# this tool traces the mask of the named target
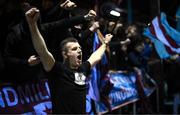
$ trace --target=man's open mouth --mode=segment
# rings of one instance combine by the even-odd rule
[[[81,57],[83,56],[79,55],[77,57],[80,61],[82,58]]]

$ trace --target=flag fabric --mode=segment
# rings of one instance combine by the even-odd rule
[[[138,77],[135,75],[138,75],[134,72],[126,73],[128,72],[120,71],[109,71],[108,75],[109,75],[110,80],[113,85],[113,87],[111,90],[111,91],[108,96],[110,101],[110,105],[112,110],[115,110],[122,107],[127,105],[131,103],[133,103],[137,101],[140,101],[141,99],[138,89],[137,89],[138,87],[136,82]],[[155,85],[153,80],[146,77],[143,77],[141,76],[142,79],[139,79],[142,84],[143,92],[145,93],[144,95],[146,98],[152,94],[155,90]],[[96,110],[98,114],[105,114],[109,112],[109,109],[101,101],[96,104]],[[148,102],[147,99],[146,102]],[[152,108],[147,108],[150,109]],[[148,112],[147,110],[146,113]]]
[[[48,81],[47,79],[42,79],[37,82],[31,82],[20,84],[13,83],[7,82],[1,82],[0,85],[0,114],[12,114],[31,115],[45,115],[52,114],[52,106],[50,90],[49,88]]]
[[[110,105],[106,99],[105,97],[108,97],[108,93],[106,92],[110,92],[110,88],[112,84],[110,82],[110,78],[109,80],[107,75],[108,71],[108,59],[106,54],[105,52],[100,62],[94,67],[93,68],[91,74],[91,78],[89,82],[88,81],[89,87],[87,102],[91,99],[96,102],[100,102],[100,101],[106,105],[104,106],[109,106],[108,108],[110,109]],[[101,38],[104,36],[102,36],[97,32],[95,33],[94,34],[93,51],[93,52],[97,50],[100,46],[102,41],[101,40],[105,38]],[[87,109],[92,107],[89,106],[93,106],[89,104],[91,103],[86,103],[87,105],[86,104]],[[104,93],[105,92],[107,93]]]
[[[165,59],[170,57],[171,56],[175,54],[180,54],[180,32],[179,32],[175,29],[171,27],[168,23],[166,18],[166,14],[163,12],[162,11],[160,15],[155,17],[152,21],[149,27],[145,28],[143,34],[151,39],[154,44],[156,50],[161,59]]]
[[[99,72],[98,67],[99,69],[98,64],[94,67],[93,68],[91,74],[92,75],[90,80],[89,83],[89,93],[88,93],[91,99],[96,100],[94,101],[99,101],[100,99],[99,92],[99,88],[98,83],[100,80],[100,70]],[[93,49],[93,53],[100,45],[100,41],[99,41],[97,33],[95,33],[94,36]]]
[[[108,74],[107,66],[108,62],[106,54],[104,54],[100,62],[98,64],[97,63],[95,67],[93,67],[91,74],[91,78],[89,84],[89,95],[91,98],[92,99],[96,101],[100,101],[100,88],[99,90],[100,86],[100,83],[102,79],[102,76],[103,78],[106,74],[107,72]],[[101,43],[99,38],[98,33],[94,33],[93,51],[93,52],[97,50],[100,47]],[[102,68],[104,67],[106,66],[106,68]]]

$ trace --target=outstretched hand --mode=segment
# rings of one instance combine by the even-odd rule
[[[103,41],[107,44],[110,42],[113,36],[112,34],[106,34],[105,37],[105,41]]]
[[[84,16],[87,20],[91,20],[95,18],[96,16],[96,12],[93,10],[91,10],[88,12],[89,13]]]
[[[97,30],[99,27],[99,23],[100,22],[97,21],[93,22],[93,23],[89,29],[89,30],[93,32]]]
[[[33,66],[39,64],[40,62],[40,58],[34,55],[33,55],[29,57],[28,62],[29,66]]]
[[[40,13],[38,9],[36,8],[32,8],[25,13],[26,19],[29,25],[36,23],[39,17]]]
[[[60,7],[63,8],[67,10],[71,10],[76,7],[78,6],[73,2],[69,0],[66,0],[64,3],[60,4]]]

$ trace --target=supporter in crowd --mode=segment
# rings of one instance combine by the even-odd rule
[[[92,52],[94,51],[92,51],[93,49],[93,41],[94,33],[98,31],[97,30],[99,27],[99,22],[97,21],[91,21],[91,23],[87,27],[79,29],[72,28],[72,32],[74,37],[77,38],[77,39],[79,43],[82,47],[84,50],[82,52],[84,56],[83,55],[83,60],[87,60]]]
[[[86,85],[85,80],[90,69],[91,68],[99,61],[100,61],[106,49],[107,44],[109,43],[112,37],[111,33],[106,35],[106,40],[99,48],[99,49],[94,52],[86,62],[82,64],[82,53],[81,48],[79,44],[76,39],[72,38],[66,39],[65,40],[61,42],[61,52],[63,56],[63,63],[59,63],[54,59],[53,55],[49,52],[47,48],[44,40],[38,29],[37,22],[39,15],[39,10],[35,8],[31,8],[26,14],[26,17],[29,25],[33,44],[40,57],[42,63],[45,70],[48,74],[50,88],[52,97],[53,109],[53,113],[78,113],[85,114],[85,107],[86,89]],[[71,95],[69,95],[69,92],[71,92]]]
[[[131,44],[133,48],[128,55],[128,57],[130,64],[131,67],[136,67],[140,69],[145,72],[147,69],[147,61],[142,54],[145,47],[144,44],[144,40],[139,38],[140,39],[136,38],[138,39],[133,43]]]
[[[84,1],[72,0],[74,1],[66,0],[1,0],[0,5],[0,23],[1,27],[0,38],[0,85],[6,83],[11,83],[14,85],[20,85],[28,83],[36,83],[47,78],[49,79],[50,90],[52,95],[53,109],[53,113],[76,113],[85,114],[85,96],[87,93],[87,88],[84,82],[86,76],[89,80],[90,69],[100,60],[101,56],[105,51],[105,47],[110,50],[108,57],[108,62],[106,77],[101,77],[101,82],[98,81],[101,88],[98,93],[100,93],[102,103],[102,94],[108,102],[110,89],[102,91],[101,83],[104,79],[110,82],[110,78],[107,73],[111,70],[127,72],[127,73],[141,71],[143,77],[150,76],[155,80],[159,89],[160,105],[156,105],[164,109],[164,103],[162,103],[165,99],[162,95],[164,92],[164,82],[167,82],[168,90],[168,97],[174,97],[174,113],[178,113],[178,106],[180,98],[179,71],[179,54],[175,55],[168,59],[162,61],[157,55],[154,47],[150,39],[143,40],[142,36],[141,28],[136,25],[142,23],[140,22],[136,23],[136,17],[134,21],[136,24],[132,23],[130,25],[126,23],[126,11],[122,9],[120,17],[114,17],[107,13],[101,14],[101,6],[107,2],[114,3],[109,6],[116,5],[120,6],[122,0],[88,1],[94,4],[96,9],[100,8],[98,13],[101,15],[96,16],[96,13],[92,10],[89,11],[90,4],[85,3],[89,7],[84,6],[83,7],[76,5]],[[103,43],[97,51],[93,54],[93,43],[94,33],[100,31],[104,35],[108,43]],[[110,110],[110,103],[107,103],[106,107]],[[137,105],[137,109],[143,109],[141,106]],[[176,21],[171,20],[174,26]],[[9,95],[5,95],[1,94],[2,98]],[[151,58],[153,52],[155,57]],[[157,98],[155,94],[153,100]],[[43,50],[39,51],[40,46]],[[109,42],[112,36],[113,37],[110,43]],[[85,60],[85,64],[81,62]],[[164,71],[160,71],[163,67]],[[3,94],[3,86],[1,89]],[[59,45],[60,42],[62,46]],[[164,75],[166,79],[164,80]],[[94,105],[94,110],[96,109]]]
[[[76,3],[73,2],[69,0],[38,0],[40,1],[30,0],[32,1],[28,1],[28,3],[35,7],[39,8],[41,13],[41,22],[44,23],[55,21],[65,18],[69,18],[70,13],[74,10],[75,7],[77,7]]]
[[[41,70],[42,68],[39,59],[36,52],[33,48],[33,46],[30,37],[31,37],[29,31],[25,17],[24,15],[21,22],[13,27],[11,29],[7,37],[5,48],[5,57],[6,67],[7,71],[11,71],[12,72],[7,74],[10,74],[10,78],[6,77],[9,80],[16,82],[16,81],[21,82],[32,80],[36,80],[41,78],[43,77],[44,79],[44,74],[42,74]],[[56,57],[60,56],[57,54],[59,48],[58,47],[58,43],[67,37],[73,35],[66,35],[69,27],[82,22],[86,22],[87,18],[93,17],[92,12],[94,11],[90,11],[86,16],[85,18],[83,14],[83,16],[73,17],[70,19],[64,19],[53,22],[48,23],[40,24],[40,19],[38,22],[42,32],[46,36],[46,40],[50,49],[53,53],[55,57]],[[31,7],[27,2],[22,8],[23,8],[24,13]],[[63,35],[58,34],[59,33],[61,33],[62,31]],[[58,37],[58,35],[59,35],[59,39],[55,38]],[[16,76],[17,77],[12,77],[12,76]],[[38,75],[39,77],[36,76]]]

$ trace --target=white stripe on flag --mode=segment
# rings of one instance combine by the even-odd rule
[[[180,53],[180,48],[175,48],[169,44],[169,43],[166,39],[166,38],[163,33],[161,29],[160,28],[158,20],[158,17],[156,17],[152,22],[153,27],[155,31],[156,36],[158,39],[159,40],[164,44],[167,46],[173,51],[177,53]]]

